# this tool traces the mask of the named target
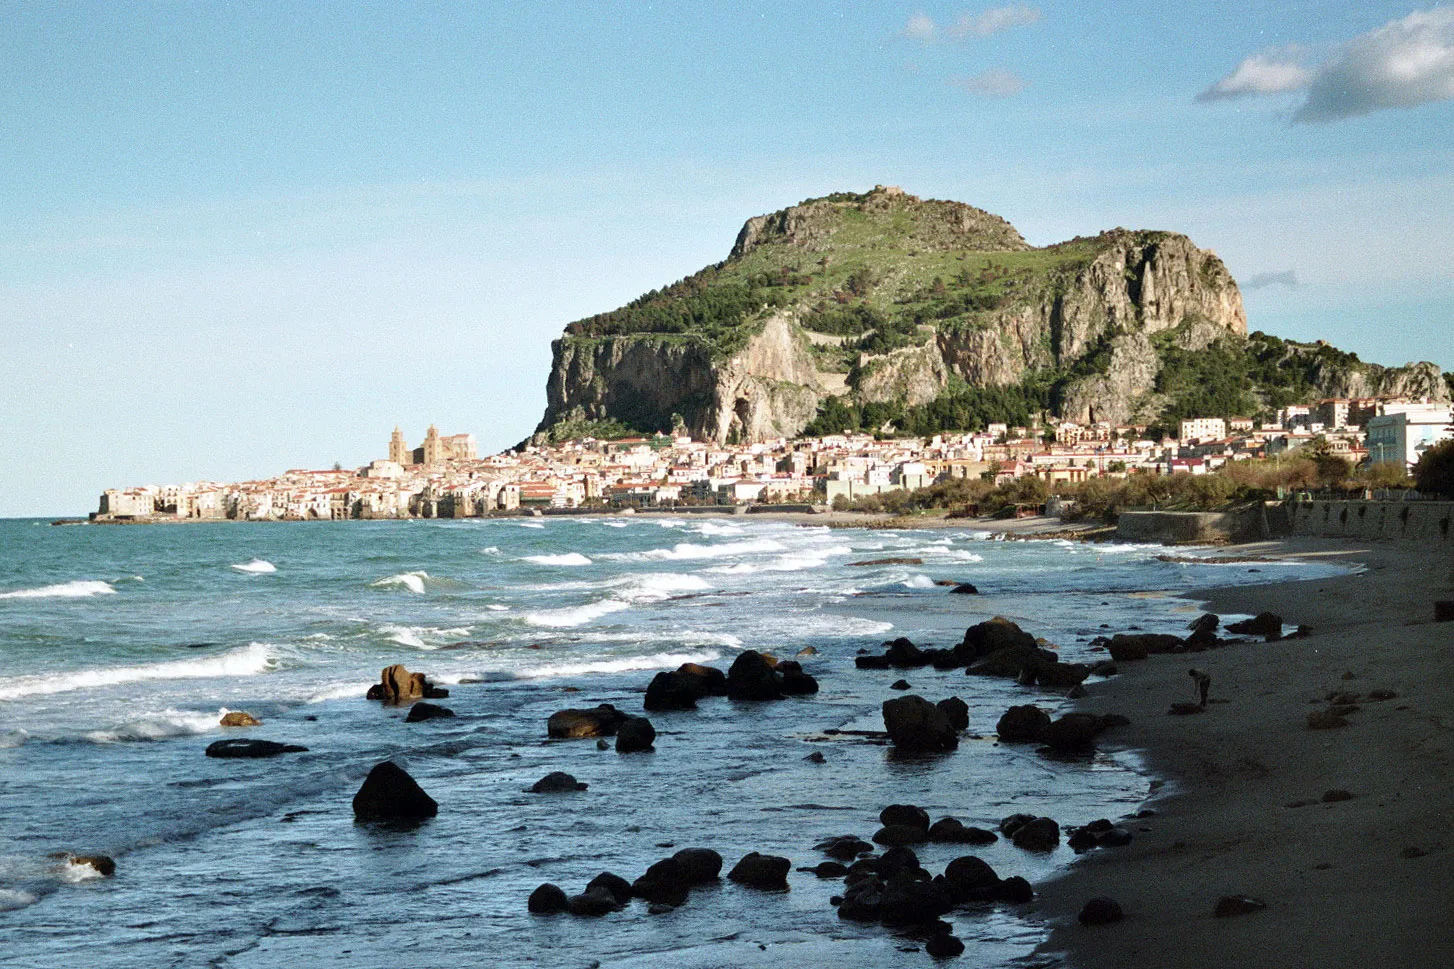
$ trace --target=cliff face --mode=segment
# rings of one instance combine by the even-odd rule
[[[798,434],[831,394],[862,403],[924,404],[955,387],[1013,387],[1034,379],[1053,379],[1058,412],[1076,422],[1154,420],[1166,401],[1153,393],[1163,365],[1152,337],[1169,330],[1182,350],[1199,351],[1221,340],[1243,341],[1248,327],[1238,287],[1218,257],[1176,233],[1118,229],[1036,250],[1000,217],[962,203],[919,199],[897,189],[879,187],[868,193],[831,195],[746,221],[727,260],[612,312],[573,323],[556,343],[542,432],[563,421],[616,419],[646,431],[682,425],[701,439],[750,441]],[[1395,393],[1445,398],[1443,377],[1432,364],[1396,370],[1331,362],[1311,382],[1326,396],[1366,396]]]

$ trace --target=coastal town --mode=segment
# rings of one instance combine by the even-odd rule
[[[357,469],[290,470],[269,479],[231,483],[203,481],[105,490],[91,520],[99,523],[195,520],[313,520],[477,517],[573,510],[614,510],[708,506],[847,506],[858,499],[888,491],[917,489],[953,478],[985,478],[1000,483],[1032,475],[1054,482],[1080,482],[1092,477],[1137,474],[1207,474],[1235,461],[1275,457],[1316,443],[1353,464],[1388,464],[1411,468],[1427,448],[1454,435],[1450,404],[1426,399],[1335,398],[1279,410],[1273,420],[1203,418],[1181,421],[1178,436],[1153,439],[1145,425],[1078,424],[1051,418],[1028,428],[991,424],[982,432],[902,438],[850,434],[722,445],[663,434],[612,440],[582,439],[503,452],[480,459],[473,434],[442,435],[431,425],[420,446],[410,448],[401,430],[395,427],[386,456]]]

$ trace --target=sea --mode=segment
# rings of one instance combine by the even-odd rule
[[[1064,707],[1064,697],[955,671],[857,671],[854,656],[903,635],[920,645],[953,646],[970,625],[1001,614],[1055,645],[1067,661],[1104,659],[1091,641],[1114,631],[1180,632],[1198,612],[1190,588],[1332,575],[1334,567],[1293,562],[1216,562],[1212,552],[1056,540],[1014,541],[972,529],[866,530],[744,516],[639,516],[57,527],[38,520],[0,520],[0,965],[32,967],[461,967],[928,966],[919,940],[837,918],[830,901],[843,884],[794,870],[787,893],[764,893],[725,881],[658,915],[639,902],[599,919],[527,914],[526,897],[544,881],[576,894],[602,870],[633,879],[679,847],[712,847],[731,865],[750,850],[786,856],[799,868],[826,860],[814,843],[839,834],[873,835],[883,806],[906,802],[986,828],[1014,812],[1051,816],[1065,826],[1130,815],[1144,804],[1153,784],[1131,751],[1070,763],[995,741],[994,723],[1014,703]],[[725,668],[745,648],[797,659],[820,683],[819,694],[761,704],[706,698],[697,710],[653,714],[655,752],[622,755],[591,740],[548,741],[545,721],[554,710],[608,703],[637,715],[653,673],[693,661]],[[930,701],[958,695],[969,705],[971,725],[956,753],[904,758],[864,731],[882,730],[881,705],[901,676]],[[1031,904],[960,911],[948,917],[968,947],[958,964],[1001,967],[1028,954],[1045,934]],[[371,767],[388,759],[404,767],[439,804],[439,816],[412,829],[354,823],[350,801]],[[447,688],[454,718],[406,724],[404,711],[364,699],[383,667],[399,662]],[[1002,841],[984,848],[924,844],[917,853],[931,871],[966,853],[1040,884],[1075,858],[1067,847],[1036,856]],[[209,743],[238,736],[301,744],[308,750],[263,761],[206,758]],[[531,783],[559,769],[589,785],[577,794],[528,794]],[[65,860],[70,853],[112,856],[114,877]],[[241,709],[261,719],[259,728],[221,728],[221,715]],[[979,595],[953,594],[943,581],[974,583]]]

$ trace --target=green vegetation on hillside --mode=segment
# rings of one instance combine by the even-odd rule
[[[929,436],[942,431],[980,431],[991,423],[1004,423],[1011,426],[1028,426],[1034,416],[1050,407],[1052,385],[1042,377],[1013,386],[984,388],[960,385],[921,405],[907,406],[900,402],[880,402],[858,403],[839,397],[831,397],[823,402],[815,419],[802,432],[804,436],[822,436],[846,431],[876,433],[886,425],[891,425],[896,435],[910,437]]]

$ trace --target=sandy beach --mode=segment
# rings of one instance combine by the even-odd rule
[[[1151,773],[1166,782],[1149,806],[1156,814],[1130,822],[1136,840],[1126,848],[1096,850],[1078,859],[1062,878],[1040,887],[1039,909],[1052,931],[1031,962],[1039,967],[1313,967],[1454,966],[1454,872],[1449,852],[1454,836],[1454,690],[1454,624],[1435,624],[1433,602],[1452,597],[1449,553],[1420,546],[1300,540],[1239,546],[1229,555],[1310,557],[1362,564],[1362,572],[1338,578],[1204,591],[1191,596],[1216,613],[1277,612],[1287,623],[1311,626],[1310,637],[1121,663],[1119,675],[1090,688],[1084,709],[1128,715],[1132,725],[1107,735],[1112,745],[1141,752]],[[1337,691],[1359,695],[1345,728],[1309,730],[1306,718]],[[1192,699],[1191,666],[1211,674],[1211,703],[1200,716],[1168,716],[1170,703]],[[1125,909],[1125,920],[1096,928],[1078,925],[1077,914],[1088,898],[1111,897]],[[1219,918],[1212,913],[1220,897],[1247,895],[1267,902],[1266,910]],[[1392,699],[1369,700],[1373,691],[1393,691]]]

